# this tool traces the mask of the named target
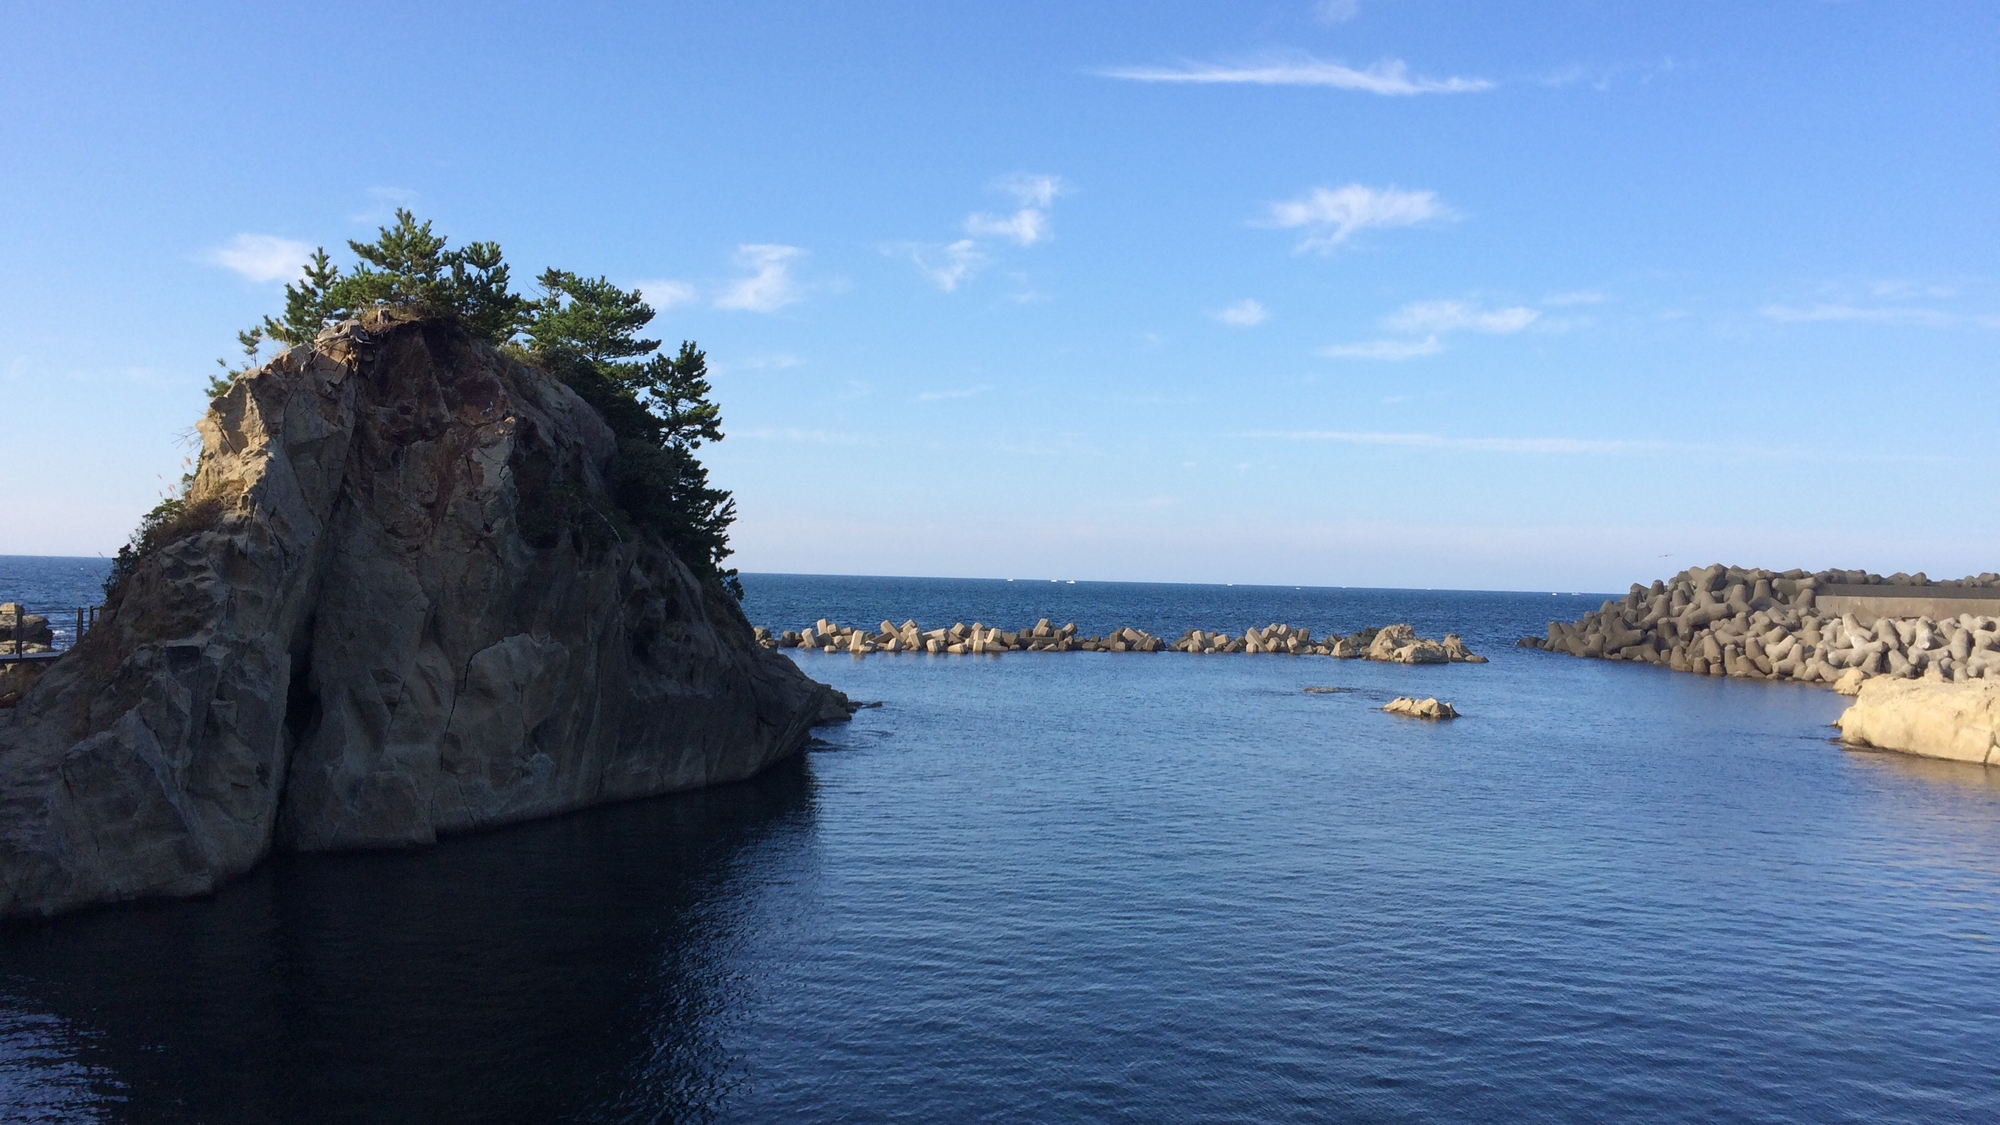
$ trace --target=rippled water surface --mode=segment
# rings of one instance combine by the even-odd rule
[[[100,558],[88,558],[0,555],[0,601],[23,604],[32,613],[46,617],[56,637],[56,647],[65,648],[73,642],[77,609],[95,606],[103,601],[103,584],[111,560]],[[0,642],[10,639],[0,634]]]
[[[122,1121],[1485,1121],[1489,1120],[1988,1121],[2000,1113],[2000,771],[1840,750],[1826,741],[1841,700],[1818,689],[1714,680],[1515,650],[1505,642],[1597,604],[1595,596],[749,577],[752,620],[788,628],[814,620],[1024,623],[1041,616],[1165,633],[1286,621],[1322,632],[1407,619],[1429,634],[1460,630],[1491,665],[1407,668],[1278,656],[1023,654],[995,657],[798,655],[809,673],[882,705],[829,732],[817,751],[754,782],[448,841],[424,852],[282,858],[208,901],[117,908],[0,932],[0,1095],[13,1119]],[[1449,698],[1467,717],[1429,725],[1374,711],[1393,694]]]

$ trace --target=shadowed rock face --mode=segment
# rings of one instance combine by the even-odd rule
[[[601,475],[616,441],[597,415],[560,381],[467,338],[448,322],[378,316],[332,330],[238,381],[199,424],[204,446],[183,534],[141,562],[99,626],[0,717],[0,917],[54,912],[97,901],[203,893],[280,846],[308,850],[425,844],[440,834],[747,777],[802,747],[833,694],[758,644],[735,602],[699,581],[671,552],[614,522]]]

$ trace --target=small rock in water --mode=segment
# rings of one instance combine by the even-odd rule
[[[1326,694],[1349,693],[1359,690],[1354,688],[1326,686],[1308,686],[1302,691],[1312,694]]]
[[[1444,702],[1434,698],[1417,699],[1412,697],[1398,697],[1382,708],[1384,712],[1418,718],[1439,720],[1457,718],[1458,714],[1450,702]]]

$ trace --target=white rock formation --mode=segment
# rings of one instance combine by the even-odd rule
[[[2000,766],[2000,682],[1956,683],[1926,680],[1873,679],[1862,685],[1855,701],[1837,722],[1846,743],[1930,757]]]
[[[1398,697],[1382,708],[1384,712],[1408,717],[1433,720],[1453,719],[1459,716],[1452,704],[1433,698],[1418,699],[1411,697]]]

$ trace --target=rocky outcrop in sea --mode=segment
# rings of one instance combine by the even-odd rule
[[[2000,600],[2000,574],[1934,583],[1921,575],[1884,577],[1860,571],[1781,572],[1716,565],[1687,571],[1648,586],[1633,585],[1627,595],[1572,623],[1550,622],[1546,637],[1522,639],[1521,645],[1570,655],[1655,664],[1683,672],[1827,684],[1852,695],[1870,677],[1921,678],[1952,682],[2000,677],[2000,619],[1976,613],[1895,615],[1895,605],[1991,605],[1985,594]],[[1846,603],[1871,605],[1885,612],[1839,608]]]
[[[0,917],[45,914],[99,901],[204,893],[277,848],[316,850],[429,844],[440,835],[747,777],[804,747],[815,720],[845,717],[845,702],[757,643],[737,604],[658,542],[615,519],[603,476],[617,446],[604,421],[561,381],[440,321],[377,314],[343,324],[236,381],[199,423],[204,450],[175,535],[138,563],[93,628],[0,718]]]
[[[1985,680],[1966,683],[1878,678],[1861,686],[1854,702],[1836,722],[1846,744],[2000,767],[2000,682]]]
[[[47,618],[43,615],[32,613],[18,603],[0,603],[0,655],[36,654],[51,652],[55,641],[53,630]]]
[[[1017,652],[1111,652],[1211,654],[1264,653],[1359,658],[1405,664],[1485,663],[1487,658],[1471,653],[1457,634],[1447,634],[1441,642],[1420,638],[1408,624],[1366,628],[1345,636],[1329,635],[1316,641],[1308,630],[1281,623],[1248,629],[1239,637],[1192,628],[1171,643],[1136,628],[1122,627],[1097,636],[1081,636],[1074,622],[1055,627],[1047,618],[1014,632],[976,622],[925,631],[912,619],[898,626],[885,619],[874,632],[821,618],[808,628],[777,633],[760,626],[754,632],[759,643],[769,648],[800,648],[862,655],[899,652],[959,655]]]
[[[1434,697],[1419,699],[1412,697],[1396,697],[1380,709],[1386,713],[1428,720],[1446,720],[1458,718],[1459,714],[1450,702],[1441,701]]]

